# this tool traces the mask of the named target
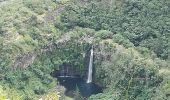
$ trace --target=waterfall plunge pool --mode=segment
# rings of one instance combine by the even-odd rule
[[[81,96],[85,98],[87,98],[93,94],[101,93],[102,92],[102,88],[97,85],[94,83],[87,83],[86,81],[79,77],[59,77],[57,78],[60,84],[61,85],[65,87],[66,91],[65,90],[65,95],[73,98],[75,95],[76,91],[79,91]]]
[[[78,75],[74,75],[75,73],[74,74],[74,69],[70,69],[72,68],[71,65],[67,64],[63,64],[63,68],[62,66],[59,71],[54,72],[54,76],[57,77],[58,81],[59,81],[60,85],[64,86],[66,90],[65,91],[65,95],[70,97],[73,98],[74,98],[76,94],[77,95],[76,93],[80,93],[80,95],[84,98],[87,98],[94,94],[100,93],[102,92],[102,88],[97,85],[96,84],[92,82],[93,72],[93,55],[94,57],[93,50],[93,45],[92,47],[89,53],[90,53],[89,57],[88,68],[87,80],[84,80],[84,78],[82,78]],[[83,99],[85,100],[87,99]]]

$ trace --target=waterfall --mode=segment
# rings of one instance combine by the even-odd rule
[[[91,51],[90,55],[90,59],[88,69],[88,74],[87,83],[91,83],[92,82],[92,78],[93,64],[93,46],[91,50],[90,53]]]

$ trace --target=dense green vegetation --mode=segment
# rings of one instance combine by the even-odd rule
[[[71,29],[75,27],[76,26],[92,28],[92,29],[99,30],[103,29],[105,30],[109,30],[116,34],[121,34],[126,38],[127,38],[136,46],[140,46],[148,48],[153,51],[160,57],[164,59],[168,59],[169,43],[169,16],[170,16],[168,12],[169,10],[169,6],[168,6],[170,2],[169,0],[160,0],[162,1],[154,0],[93,0],[89,3],[85,3],[82,5],[82,1],[77,0],[75,6],[75,4],[71,4],[66,8],[67,12],[63,14],[61,18],[62,22],[64,22],[63,26],[68,27],[65,29]],[[95,1],[99,1],[100,2],[95,2]]]
[[[89,100],[170,100],[170,71],[169,67],[170,49],[170,5],[170,0],[69,0],[4,0],[0,2],[0,72],[0,100],[10,99],[11,100],[37,100],[41,98],[44,100],[51,100],[52,96],[54,100],[64,99],[64,89],[60,89],[56,78],[52,77],[52,73],[61,68],[63,64],[70,64],[70,73],[73,75],[78,75],[84,78],[87,64],[87,55],[92,45],[94,48],[94,63],[95,69],[94,78],[94,82],[103,88],[103,92],[89,97]],[[75,97],[76,100],[83,100],[83,99],[77,90]]]
[[[56,36],[59,36],[53,24],[46,21],[44,17],[47,16],[48,9],[52,10],[56,9],[59,5],[57,5],[55,1],[49,0],[6,0],[2,2],[0,2],[0,15],[1,13],[0,20],[0,55],[1,53],[0,62],[0,83],[2,87],[3,85],[3,90],[5,90],[8,98],[14,100],[33,99],[37,99],[37,96],[35,94],[39,95],[49,91],[46,91],[56,86],[56,82],[49,74],[45,74],[48,72],[43,72],[37,67],[34,69],[33,65],[27,69],[25,68],[27,67],[31,64],[36,56],[41,54],[41,52],[39,52],[43,46],[51,42],[52,38],[56,38]]]

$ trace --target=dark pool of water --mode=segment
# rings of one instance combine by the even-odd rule
[[[97,85],[93,83],[86,83],[86,81],[81,78],[65,77],[61,77],[59,78],[58,79],[59,83],[66,88],[65,95],[70,97],[74,97],[74,94],[76,90],[79,90],[80,94],[84,97],[87,98],[93,94],[101,93],[102,92],[102,88]]]

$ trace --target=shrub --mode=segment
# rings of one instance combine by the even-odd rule
[[[96,37],[100,37],[102,39],[112,39],[114,34],[112,32],[104,30],[101,30],[96,33]]]
[[[41,95],[45,93],[47,92],[45,91],[47,91],[45,87],[41,86],[36,86],[34,89],[35,94]]]

